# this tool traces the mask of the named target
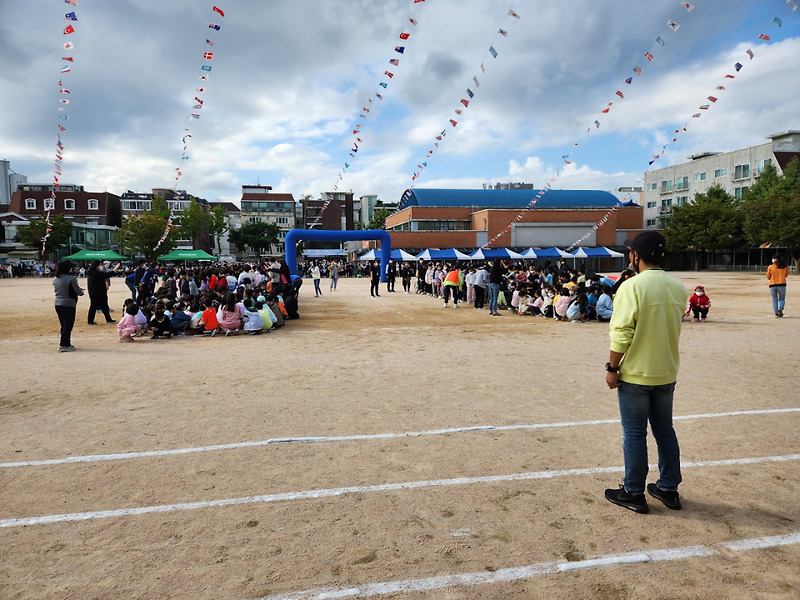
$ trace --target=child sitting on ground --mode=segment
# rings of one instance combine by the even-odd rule
[[[685,314],[687,317],[690,313],[693,313],[693,322],[705,322],[708,314],[711,302],[709,297],[705,293],[704,287],[701,284],[695,287],[695,293],[689,297]]]
[[[150,321],[150,327],[153,333],[150,339],[157,339],[161,337],[170,338],[171,336],[171,327],[170,320],[165,311],[165,305],[161,302],[157,302],[153,316]]]
[[[120,320],[117,325],[118,326],[119,342],[134,342],[133,335],[142,331],[142,326],[136,323],[136,317],[140,312],[138,305],[134,302],[126,303],[125,314]]]
[[[213,337],[219,327],[219,322],[216,315],[217,312],[214,306],[213,298],[207,297],[204,303],[205,309],[202,313],[200,320],[198,321],[198,325],[203,328],[204,333],[208,334]]]
[[[254,304],[245,310],[244,315],[244,325],[243,327],[246,332],[251,335],[255,335],[260,334],[264,326],[264,322]]]

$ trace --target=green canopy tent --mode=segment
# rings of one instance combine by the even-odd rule
[[[107,260],[126,260],[125,256],[121,255],[113,250],[97,251],[92,251],[83,249],[69,256],[65,256],[63,260],[84,261],[91,261],[98,260],[102,261]]]
[[[158,260],[163,262],[172,261],[184,261],[188,262],[193,261],[203,261],[218,260],[218,258],[200,249],[201,250],[175,250],[165,255],[158,257]]]

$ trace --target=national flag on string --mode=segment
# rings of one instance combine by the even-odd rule
[[[60,89],[60,93],[65,94],[70,94],[70,91],[66,89]]]
[[[716,87],[717,90],[723,90],[727,89],[725,87],[721,85]]]
[[[68,99],[62,99],[58,101],[63,104],[69,104],[70,102],[70,100]]]
[[[770,41],[771,39],[771,37],[769,35],[765,34],[759,34],[758,39],[761,39],[766,41]]]
[[[202,105],[204,102],[204,101],[197,97],[193,98],[200,104]]]
[[[752,50],[748,48],[747,53],[751,60],[754,59],[754,54]]]
[[[797,10],[797,4],[791,0],[787,0],[786,3],[789,7],[790,6],[793,12]]]
[[[616,96],[617,94],[620,98],[624,98],[624,96],[622,92],[620,91],[616,91]]]
[[[653,62],[654,60],[654,55],[648,52],[647,51],[644,55],[646,59],[650,62]]]
[[[65,128],[63,126],[59,124],[58,126],[59,130],[63,132],[64,130],[65,132]]]
[[[694,5],[688,2],[683,2],[682,5],[686,8],[688,12],[690,12],[694,9]]]
[[[212,46],[216,45],[214,44],[216,43],[208,39],[206,41],[207,45]]]
[[[414,3],[424,2],[426,0],[414,0]]]
[[[193,106],[193,109],[197,110],[202,109],[202,105],[201,104],[197,104]]]
[[[776,23],[778,27],[781,27],[782,25],[782,20],[778,17],[774,17],[772,20],[772,22]]]
[[[713,103],[716,103],[718,99],[718,98],[713,96],[709,96],[708,99],[710,101]]]
[[[601,113],[606,114],[610,112],[610,108],[606,108],[601,111],[603,112]]]
[[[742,64],[737,62],[734,66],[736,71],[738,72],[739,71],[743,68],[743,65]]]
[[[484,75],[486,72],[485,66],[483,62],[481,62],[480,67],[481,70]]]
[[[61,70],[60,73],[66,73],[71,72],[69,65],[64,65]]]
[[[199,78],[199,80],[203,81],[207,81],[208,80],[208,76],[204,75],[201,75]]]
[[[389,63],[395,66],[399,66],[399,59],[390,59]]]
[[[390,78],[393,78],[393,73],[389,72],[390,71],[385,71],[384,74]]]
[[[692,115],[692,118],[697,118],[701,117],[701,113],[696,113]]]
[[[69,4],[73,6],[77,6],[77,0],[65,0],[65,3]]]
[[[710,106],[711,105],[705,104],[700,106],[699,109],[704,110],[708,110]]]
[[[395,47],[395,52],[402,54],[404,53],[405,47]]]
[[[476,75],[475,77],[474,75],[473,80],[475,83],[476,87],[479,87],[480,84]]]
[[[498,33],[504,36],[507,36],[507,31],[501,28],[501,29],[498,30]]]
[[[63,33],[64,34],[66,35],[74,33],[75,31],[74,27],[71,24],[64,28]]]
[[[65,19],[68,20],[72,21],[76,21],[78,20],[76,15],[75,12],[70,12],[65,14]]]
[[[201,88],[197,88],[197,91],[201,93],[204,93],[205,92],[205,88],[199,87]]]
[[[665,46],[665,43],[663,39],[659,36],[654,40],[661,46]]]
[[[496,50],[491,46],[489,47],[489,51],[495,59],[496,57],[497,59],[498,54]]]
[[[387,88],[387,84],[386,82],[382,82],[378,84],[384,88]]]
[[[412,24],[416,26],[418,23],[415,19],[411,18],[409,18],[409,20]]]
[[[724,78],[729,79],[734,79],[735,77],[734,75],[728,74],[724,76],[726,77]]]
[[[470,106],[469,105],[469,101],[465,99],[461,99],[461,103],[466,107]]]
[[[409,39],[410,35],[409,33],[401,33],[399,36],[400,39],[405,40]]]
[[[668,27],[670,27],[673,31],[677,31],[678,27],[679,29],[679,24],[676,22],[672,20],[668,20],[667,23]]]
[[[199,119],[200,117],[200,115],[196,113],[192,113],[191,116],[193,118]]]
[[[637,66],[633,68],[633,69],[636,75],[641,75],[643,69]]]
[[[632,82],[632,78],[630,77],[625,80],[626,85],[627,84],[631,84]]]
[[[457,122],[455,120],[451,119],[449,121],[454,128],[457,124]]]
[[[71,42],[66,42],[63,44],[63,48],[67,50],[71,50],[74,49],[74,44]]]
[[[461,115],[463,114],[463,110],[461,109],[457,109],[454,111],[457,115]]]
[[[208,27],[215,30],[219,31],[222,28],[218,25],[213,23],[210,23]]]
[[[600,125],[599,121],[595,120],[594,123],[597,129],[598,127],[599,129]]]
[[[204,59],[210,60],[213,59],[214,52],[205,52],[203,55]]]
[[[382,100],[383,98],[381,94],[380,93],[376,93],[375,96]]]
[[[520,17],[517,13],[512,10],[509,10],[508,15],[513,17],[519,19]]]
[[[466,92],[469,97],[472,98],[474,97],[474,93],[469,89],[467,89]]]
[[[74,61],[73,57],[62,57],[62,59],[61,60],[70,62],[74,62]]]
[[[202,65],[201,68],[201,70],[207,71],[211,71],[212,70],[212,66],[208,65]]]
[[[224,13],[221,9],[216,6],[213,6],[212,10],[217,13],[221,16],[224,17]]]

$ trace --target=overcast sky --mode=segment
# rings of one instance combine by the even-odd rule
[[[694,0],[691,13],[677,0],[566,0],[546,2],[511,0],[78,0],[75,6],[60,0],[0,0],[0,155],[32,183],[52,183],[58,124],[65,126],[62,182],[117,194],[175,186],[176,168],[181,167],[180,188],[211,201],[239,201],[242,185],[271,185],[276,192],[317,196],[335,187],[396,202],[408,187],[476,188],[485,182],[524,181],[543,187],[558,171],[553,188],[609,190],[638,183],[653,156],[668,148],[653,169],[684,161],[688,155],[703,151],[726,151],[763,143],[766,135],[800,127],[800,13],[783,0]],[[689,125],[673,144],[673,131]],[[183,135],[189,130],[185,161]],[[434,147],[442,130],[448,134]],[[64,19],[72,11],[78,21]],[[71,24],[76,33],[62,33]]]

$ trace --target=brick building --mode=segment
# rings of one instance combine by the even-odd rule
[[[634,203],[621,204],[617,197],[608,192],[587,190],[551,190],[544,194],[531,210],[526,209],[537,194],[537,190],[513,189],[480,189],[468,190],[410,189],[403,194],[398,211],[387,218],[386,229],[390,232],[393,248],[471,248],[483,246],[510,225],[509,231],[491,243],[490,247],[507,247],[524,248],[531,247],[568,246],[591,231],[589,238],[580,243],[584,246],[618,246],[634,233],[642,229],[642,207]],[[594,225],[608,215],[607,221],[599,229],[593,230]]]

